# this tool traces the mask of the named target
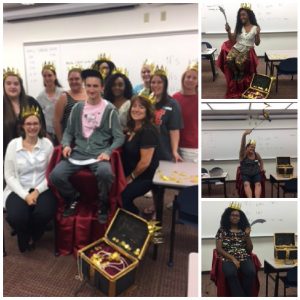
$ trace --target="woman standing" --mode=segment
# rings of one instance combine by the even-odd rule
[[[264,165],[261,157],[255,150],[256,146],[256,142],[254,140],[250,140],[246,145],[246,136],[251,134],[252,130],[246,130],[243,134],[241,144],[239,156],[240,162],[240,170],[244,187],[245,193],[248,198],[252,198],[252,193],[251,184],[254,184],[255,188],[255,198],[260,198],[262,189],[261,184],[261,179],[260,172],[264,170]]]
[[[62,93],[63,89],[60,84],[57,78],[55,66],[49,62],[47,63],[45,62],[42,69],[42,73],[44,86],[44,90],[38,95],[37,99],[42,108],[44,114],[46,119],[46,127],[47,133],[53,142],[57,142],[56,141],[55,133],[53,124],[54,116],[54,111],[55,105]]]
[[[143,83],[139,84],[134,87],[134,93],[135,95],[140,94],[147,96],[150,94],[150,84],[151,74],[154,70],[155,67],[154,64],[147,60],[146,60],[143,65],[141,71],[141,76]]]
[[[179,154],[178,151],[180,136],[180,131],[183,127],[182,117],[180,108],[178,103],[168,95],[168,81],[166,71],[163,67],[156,67],[156,68],[151,77],[150,83],[151,91],[153,94],[155,101],[155,125],[157,125],[159,129],[160,135],[160,149],[159,160],[173,160],[176,162],[183,160]]]
[[[243,211],[241,210],[239,205],[231,204],[224,212],[221,218],[220,227],[216,235],[216,245],[217,251],[223,261],[222,269],[230,289],[231,296],[236,297],[248,297],[252,296],[252,290],[256,273],[255,267],[251,259],[250,255],[253,249],[253,245],[250,236],[251,230],[249,222]],[[241,282],[238,274],[239,270],[242,274]]]
[[[7,185],[4,191],[4,201],[6,201],[7,217],[8,222],[17,233],[19,250],[23,252],[33,247],[35,242],[39,240],[43,234],[46,226],[53,217],[55,212],[56,202],[54,195],[48,188],[46,177],[46,169],[52,153],[53,147],[52,143],[44,136],[41,124],[41,118],[39,109],[33,106],[22,109],[21,118],[21,136],[12,140],[8,145],[4,163],[4,174]]]
[[[183,119],[184,127],[180,131],[179,152],[184,161],[188,161],[197,162],[198,160],[198,63],[194,63],[189,66],[182,76],[182,90],[174,94],[173,97],[179,103],[181,110]]]
[[[152,189],[152,181],[155,172],[159,164],[158,156],[159,134],[153,122],[154,118],[154,113],[151,102],[143,96],[135,96],[132,100],[129,111],[128,124],[128,133],[123,148],[123,154],[122,152],[124,170],[128,185],[122,194],[123,207],[132,212],[138,214],[139,211],[133,202],[135,198],[143,195]]]
[[[117,68],[109,78],[106,84],[104,92],[104,98],[112,103],[117,108],[119,115],[120,123],[124,131],[127,125],[127,119],[128,113],[130,106],[130,100],[132,97],[132,84],[128,78],[126,70],[124,71]]]
[[[110,57],[105,54],[100,54],[98,58],[94,63],[91,68],[96,70],[99,71],[102,76],[102,78],[103,78],[105,82],[116,68],[115,64],[112,62]]]
[[[3,72],[3,155],[5,155],[6,149],[9,142],[20,135],[20,114],[23,109],[28,106],[38,108],[40,113],[41,123],[43,129],[46,130],[46,125],[44,116],[41,108],[38,102],[33,98],[27,95],[26,95],[23,84],[23,81],[19,73],[14,69],[9,68]]]
[[[81,101],[83,102],[87,100],[86,90],[83,87],[83,82],[81,77],[81,73],[82,69],[79,67],[74,67],[69,70],[68,75],[68,81],[70,89],[69,91],[62,93],[60,97],[55,105],[55,111],[54,116],[53,125],[55,132],[56,137],[59,143],[61,142],[64,130],[67,126],[68,119],[72,109],[75,104]]]

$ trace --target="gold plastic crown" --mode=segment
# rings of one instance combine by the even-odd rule
[[[153,71],[154,73],[155,68],[155,64],[151,61],[147,59],[146,59],[143,64],[143,66],[149,66],[152,74]]]
[[[39,107],[35,106],[31,106],[27,105],[27,106],[23,108],[21,112],[21,116],[23,119],[29,116],[35,115],[35,117],[36,115],[39,119],[40,117]]]
[[[108,61],[110,62],[111,60],[111,56],[109,55],[104,54],[106,53],[101,53],[100,55],[99,53],[97,60],[101,60]]]
[[[82,65],[76,64],[74,65],[72,65],[68,67],[68,72],[75,71],[77,71],[81,72],[84,68],[83,69]]]
[[[253,139],[251,139],[248,141],[248,145],[252,145],[256,146],[256,141]]]
[[[16,76],[20,78],[21,78],[18,70],[14,68],[10,68],[8,67],[7,69],[3,69],[3,79],[5,79],[9,76]]]
[[[241,3],[241,8],[249,10],[253,10],[251,8],[251,4],[249,3]]]
[[[165,67],[161,65],[159,68],[158,64],[153,71],[152,74],[153,75],[160,75],[168,77],[167,76],[167,71],[166,67]]]
[[[56,70],[56,69],[53,62],[47,61],[49,62],[45,61],[43,64],[42,71],[46,70],[50,70],[55,72]]]
[[[113,70],[112,74],[116,74],[116,73],[124,75],[127,77],[128,77],[128,70],[125,68],[117,68]]]
[[[198,61],[196,62],[191,62],[188,67],[187,70],[193,70],[197,72],[198,72]]]
[[[152,93],[149,95],[148,89],[142,89],[138,94],[138,96],[140,96],[144,98],[148,101],[153,105],[155,104],[156,100],[155,95],[154,97],[154,93]]]
[[[231,202],[229,206],[229,208],[231,208],[235,210],[241,210],[241,203],[235,202]]]

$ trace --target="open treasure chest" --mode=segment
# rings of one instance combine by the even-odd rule
[[[290,157],[277,157],[276,160],[276,168],[277,174],[282,176],[288,178],[293,176],[293,172],[294,168],[291,164],[291,160]]]
[[[274,236],[274,256],[276,261],[280,263],[281,262],[285,264],[294,264],[297,260],[297,249],[295,237],[295,233],[275,233]]]
[[[258,74],[253,74],[253,75],[250,86],[242,95],[243,100],[244,99],[264,99],[268,98],[272,85],[273,79],[274,81],[273,77],[270,77],[266,75]]]
[[[144,219],[134,214],[123,209],[118,209],[109,226],[103,238],[96,241],[78,251],[78,270],[80,278],[87,281],[106,295],[111,296],[116,296],[125,291],[134,284],[136,271],[140,261],[144,256],[150,242],[154,237],[159,231],[161,227],[156,226],[157,222],[153,221],[148,222]]]

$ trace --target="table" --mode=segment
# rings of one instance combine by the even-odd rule
[[[292,265],[286,265],[283,263],[281,264],[276,262],[274,258],[270,258],[272,259],[265,259],[264,262],[264,272],[266,275],[266,297],[268,297],[268,280],[270,276],[275,282],[275,284],[274,297],[278,297],[279,279],[279,274],[282,272],[286,272],[293,268],[293,267],[297,266],[297,263],[296,263]],[[272,273],[276,273],[275,279],[269,275]]]
[[[297,178],[297,175],[293,174],[292,176],[288,177],[283,177],[282,175],[278,175],[277,173],[272,174],[271,172],[270,174],[271,192],[271,198],[273,198],[273,188],[276,183],[277,185],[277,198],[279,198],[280,190],[280,186],[281,184],[286,182],[294,178]]]
[[[198,164],[193,162],[180,162],[176,163],[169,161],[160,161],[157,169],[153,179],[153,186],[154,184],[153,193],[156,210],[156,218],[158,222],[159,220],[161,227],[163,222],[163,207],[164,193],[166,188],[180,190],[183,188],[195,185],[198,185]],[[157,245],[155,245],[154,252],[154,260],[157,256]]]
[[[290,58],[297,57],[297,50],[267,50],[265,53],[266,72],[266,76],[268,73],[268,69],[270,69],[270,76],[273,76],[274,72],[274,63],[278,63],[286,59]]]
[[[187,293],[187,297],[198,297],[198,284],[199,286],[198,277],[198,253],[191,253],[189,254],[188,267],[188,282]]]
[[[202,183],[206,183],[210,184],[210,182],[217,181],[221,181],[223,183],[224,191],[224,197],[227,198],[226,180],[226,178],[228,174],[228,172],[222,172],[224,173],[218,176],[211,176],[210,174],[206,173],[204,173],[201,175]]]
[[[211,65],[211,68],[213,76],[213,81],[215,81],[217,74],[215,66],[215,57],[214,53],[216,52],[217,48],[207,48],[201,52],[202,57],[209,60]]]

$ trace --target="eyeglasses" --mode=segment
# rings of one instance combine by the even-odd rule
[[[32,122],[34,123],[29,122],[28,123],[24,123],[24,126],[29,127],[36,127],[40,125],[38,122]]]

